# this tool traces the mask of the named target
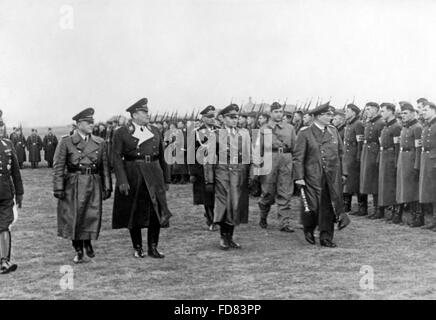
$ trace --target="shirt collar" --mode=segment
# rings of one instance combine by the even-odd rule
[[[86,139],[86,135],[84,135],[78,130],[77,129],[77,134],[83,139],[81,140],[85,140]]]
[[[324,130],[326,126],[325,127],[320,124],[316,121],[314,121],[313,124],[317,126],[321,131],[325,131]]]

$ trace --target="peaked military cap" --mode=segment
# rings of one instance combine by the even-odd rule
[[[329,103],[329,102],[326,103],[321,105],[309,111],[308,114],[311,115],[315,116],[321,114],[329,112],[332,112],[332,108]]]
[[[374,107],[378,109],[380,108],[379,104],[375,102],[367,102],[366,105],[366,107]]]
[[[425,98],[419,98],[417,101],[417,103],[421,103],[424,104],[428,102],[429,101]]]
[[[416,111],[415,110],[411,103],[410,103],[406,101],[402,101],[400,102],[399,103],[401,108],[401,112],[402,111],[408,110],[414,112],[412,111]]]
[[[216,110],[214,106],[210,105],[208,106],[200,112],[200,115],[211,114],[213,114],[215,111]]]
[[[133,113],[139,111],[143,111],[148,112],[148,105],[147,107],[148,100],[147,98],[143,98],[141,99],[125,110],[128,111],[126,112]]]
[[[230,105],[221,110],[219,114],[224,116],[229,115],[236,115],[238,114],[239,108],[236,104],[230,104]]]
[[[436,105],[432,102],[428,101],[424,103],[424,106],[428,106],[433,109],[436,110]]]
[[[281,109],[283,107],[277,102],[273,102],[270,107],[270,111],[272,112],[272,111],[277,109]]]
[[[94,113],[94,109],[92,108],[88,108],[82,111],[71,119],[77,122],[84,121],[94,121],[93,117]]]
[[[351,103],[352,104],[348,104],[347,107],[347,109],[350,109],[356,113],[357,116],[359,114],[361,110],[356,105]]]
[[[391,112],[395,112],[396,108],[394,104],[387,102],[385,102],[381,104],[380,107],[383,108],[383,107],[387,109],[393,111]]]

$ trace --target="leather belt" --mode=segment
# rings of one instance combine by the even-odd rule
[[[71,173],[78,173],[86,175],[97,174],[98,172],[97,168],[93,167],[81,167],[77,168],[68,168],[68,172]]]
[[[157,155],[146,155],[142,156],[134,157],[125,156],[124,159],[126,161],[130,161],[141,162],[150,163],[154,161],[159,160],[159,156]]]
[[[380,151],[386,151],[395,150],[395,148],[393,147],[386,148],[382,147],[380,147]]]
[[[284,148],[285,147],[282,147],[278,148],[272,148],[272,152],[285,153],[290,153],[292,152],[291,148],[286,147]]]

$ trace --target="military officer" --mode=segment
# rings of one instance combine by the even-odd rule
[[[298,134],[294,154],[294,175],[295,183],[306,190],[308,204],[311,214],[303,214],[302,219],[305,238],[310,244],[315,244],[314,231],[317,226],[319,227],[321,246],[333,248],[337,245],[333,242],[334,230],[334,222],[338,220],[339,226],[350,218],[344,213],[342,190],[342,185],[347,176],[346,167],[342,168],[343,143],[335,127],[330,124],[333,114],[328,102],[317,107],[310,112],[314,118],[314,122],[310,127],[302,128]]]
[[[433,218],[431,222],[423,227],[425,229],[436,231],[436,105],[431,102],[426,102],[422,110],[423,118],[426,122],[425,126],[424,126],[421,138],[422,142],[422,150],[419,171],[420,169],[419,184],[419,201],[423,204],[432,204],[432,211]]]
[[[223,128],[218,130],[215,141],[216,147],[215,151],[208,154],[213,158],[209,158],[205,166],[205,176],[206,188],[215,187],[215,203],[214,222],[220,226],[220,248],[224,250],[241,248],[241,245],[234,241],[233,235],[235,227],[242,223],[248,223],[248,207],[249,203],[248,184],[248,176],[251,159],[250,158],[250,151],[251,145],[248,130],[241,128],[237,128],[238,115],[239,107],[235,104],[231,104],[220,111],[223,117]],[[214,143],[213,139],[209,139],[209,144]]]
[[[313,118],[311,114],[310,113],[306,113],[303,115],[302,126],[300,129],[303,127],[307,127],[311,125],[313,122]]]
[[[303,112],[299,110],[298,110],[294,112],[292,120],[292,123],[296,131],[296,134],[298,134],[300,129],[303,127]]]
[[[200,112],[202,123],[200,127],[196,128],[194,132],[195,136],[195,163],[189,165],[190,180],[193,185],[193,198],[194,205],[203,204],[205,211],[204,215],[206,219],[206,223],[210,231],[217,231],[217,226],[213,223],[214,215],[214,202],[215,198],[214,191],[210,186],[208,190],[205,187],[204,169],[203,162],[204,158],[202,157],[203,153],[207,157],[207,148],[206,148],[208,139],[211,135],[215,135],[217,128],[214,120],[215,114],[215,106],[209,105]]]
[[[368,208],[367,195],[372,193],[374,210],[373,215],[377,214],[378,208],[378,182],[379,172],[378,159],[380,146],[379,139],[382,130],[385,124],[379,113],[379,105],[374,102],[368,102],[365,107],[366,108],[365,115],[368,120],[365,127],[364,138],[362,150],[360,170],[360,194],[365,195],[362,199],[362,206],[359,210],[358,216],[363,216],[368,215],[367,206]]]
[[[238,126],[239,128],[243,128],[247,129],[248,125],[247,120],[248,114],[244,112],[239,113]]]
[[[52,129],[48,127],[48,132],[46,136],[44,136],[43,143],[44,154],[44,158],[47,162],[48,163],[48,167],[51,168],[53,167],[53,163],[54,153],[56,149],[58,143],[58,139],[57,138],[53,133]]]
[[[102,210],[102,200],[107,200],[111,196],[112,186],[106,144],[102,138],[92,135],[92,131],[94,108],[87,108],[72,118],[77,124],[77,131],[72,135],[63,136],[57,147],[54,156],[53,187],[54,195],[58,200],[57,210],[58,224],[58,236],[72,240],[72,244],[76,252],[73,263],[83,263],[84,249],[88,257],[93,258],[95,254],[91,241],[98,239],[101,226]]]
[[[22,135],[22,131],[21,126],[20,128],[16,128],[15,134],[11,135],[11,140],[14,145],[17,155],[17,157],[20,169],[23,169],[23,165],[26,160],[26,154],[25,150],[26,146],[26,140],[23,134]]]
[[[336,128],[342,140],[343,142],[344,140],[344,135],[346,123],[345,120],[345,114],[344,112],[340,110],[336,110],[334,113],[334,117],[333,118],[332,123]]]
[[[360,165],[360,160],[364,136],[364,127],[359,118],[360,110],[355,104],[348,104],[345,111],[346,125],[344,132],[344,154],[343,159],[344,165],[347,169],[348,176],[345,184],[344,185],[344,206],[345,212],[356,215],[366,203],[365,196],[361,195],[359,191]],[[358,198],[359,211],[351,212],[352,194],[356,194]]]
[[[0,138],[8,138],[6,127],[6,125],[3,120],[2,116],[3,114],[2,110],[0,110]]]
[[[20,209],[21,207],[24,192],[23,185],[19,169],[19,165],[15,149],[11,141],[5,138],[0,138],[0,273],[4,274],[15,271],[17,269],[17,265],[11,262],[11,243],[12,243],[10,227],[14,220],[14,205],[16,204]]]
[[[148,228],[148,255],[154,258],[165,258],[157,249],[159,239],[160,227],[169,227],[169,220],[172,215],[167,206],[166,193],[170,181],[164,154],[164,146],[159,130],[149,124],[148,99],[143,97],[126,110],[131,116],[131,120],[128,125],[120,128],[114,132],[113,143],[113,165],[117,181],[114,200],[112,225],[113,229],[128,228],[134,250],[134,257],[143,259],[146,255],[143,250],[142,233],[142,228]]]
[[[283,120],[283,107],[277,102],[273,102],[270,107],[270,120],[261,128],[259,137],[260,151],[270,148],[272,152],[271,169],[268,174],[260,176],[261,186],[261,197],[258,203],[260,210],[260,219],[259,224],[261,228],[267,228],[267,218],[272,205],[277,202],[280,227],[280,231],[287,232],[295,232],[291,225],[291,213],[290,202],[293,192],[293,179],[292,170],[293,158],[292,154],[294,149],[296,136],[294,127]],[[271,135],[272,146],[265,146],[265,135]]]
[[[37,133],[37,129],[32,129],[32,133],[27,139],[26,145],[29,152],[29,162],[31,162],[32,169],[33,168],[37,168],[39,163],[41,160],[41,155],[40,153],[42,149],[43,145],[42,141],[40,137]]]
[[[411,219],[409,222],[410,227],[418,227],[424,225],[424,218],[422,210],[418,202],[419,198],[419,170],[418,170],[421,151],[421,141],[422,127],[416,118],[416,113],[412,105],[407,102],[400,103],[403,126],[401,131],[400,140],[400,152],[397,165],[397,175],[396,198],[396,202],[402,206],[408,203],[411,209]]]
[[[380,105],[381,111],[381,115],[386,124],[381,132],[380,139],[379,168],[378,201],[378,212],[370,218],[373,219],[379,219],[384,218],[384,212],[386,207],[393,206],[392,215],[386,219],[388,220],[392,220],[393,223],[398,224],[402,223],[402,207],[398,206],[396,200],[396,186],[397,164],[400,146],[400,141],[401,127],[395,116],[395,105],[391,103],[383,103]]]

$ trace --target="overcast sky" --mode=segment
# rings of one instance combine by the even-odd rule
[[[105,120],[115,114],[123,114],[125,109],[142,97],[148,97],[151,112],[177,109],[180,113],[212,104],[219,108],[228,104],[232,98],[235,103],[247,102],[249,95],[257,102],[289,99],[288,103],[319,97],[341,106],[354,96],[360,105],[368,100],[385,101],[415,100],[422,96],[432,99],[436,98],[436,45],[436,0],[352,1],[348,0],[298,1],[287,0],[255,1],[175,0],[171,1],[71,0],[0,0],[0,107],[9,126],[21,123],[25,126],[70,124],[72,116],[86,107],[95,107],[97,120]]]

